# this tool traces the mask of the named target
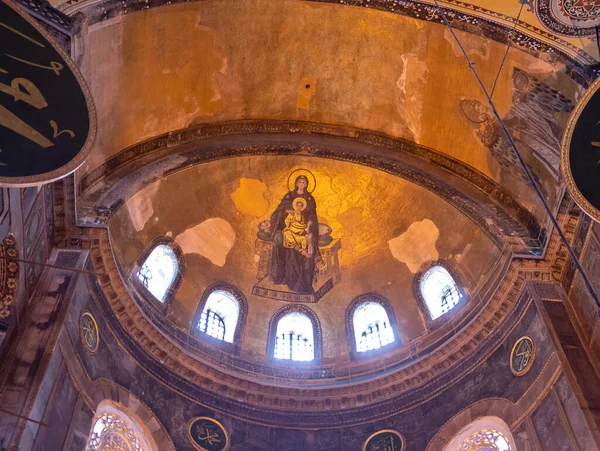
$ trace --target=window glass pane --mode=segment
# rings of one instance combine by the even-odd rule
[[[312,322],[307,316],[301,313],[294,312],[287,315],[280,319],[277,325],[276,336],[276,343],[274,353],[275,358],[299,361],[310,361],[314,359],[314,335]]]
[[[353,322],[356,346],[356,352],[363,352],[376,349],[394,342],[394,334],[390,324],[388,315],[384,307],[377,303],[373,302],[365,302],[356,309],[353,316]]]
[[[440,266],[435,266],[428,270],[423,276],[420,283],[421,292],[432,318],[435,319],[453,308],[458,303],[462,296],[458,289],[454,280],[447,270]]]
[[[152,251],[138,272],[137,277],[152,294],[157,299],[161,302],[165,301],[166,295],[178,272],[178,264],[177,259],[172,249],[166,245],[158,245]]]
[[[495,430],[482,430],[473,434],[469,437],[465,439],[457,451],[513,451],[506,437],[501,433]]]
[[[86,447],[86,451],[98,450],[99,451],[106,450],[143,451],[139,439],[131,426],[119,416],[111,413],[104,413],[97,417],[96,421],[93,427]]]
[[[199,330],[218,339],[233,343],[239,315],[239,303],[232,293],[222,290],[214,290],[208,297],[200,318],[198,325]]]

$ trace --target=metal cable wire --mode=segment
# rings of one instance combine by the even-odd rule
[[[510,49],[512,45],[515,32],[520,19],[523,8],[525,4],[521,2],[521,6],[515,22],[515,24],[511,33],[509,41],[498,71],[494,81],[490,95],[491,98],[493,98],[499,78],[503,68]]]
[[[560,227],[550,208],[545,200],[526,163],[518,150],[514,141],[511,135],[499,114],[491,97],[467,53],[439,4],[438,0],[433,0],[439,15],[452,35],[460,49],[470,69],[473,73],[480,87],[487,99],[489,105],[504,134],[508,140],[518,160],[537,196],[541,202],[561,240],[565,245],[573,263],[579,272],[586,287],[595,303],[600,314],[600,302],[593,288],[585,271],[579,262],[578,258]],[[501,65],[500,70],[503,70]]]

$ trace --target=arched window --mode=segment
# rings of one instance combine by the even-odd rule
[[[238,353],[240,349],[241,339],[247,313],[247,302],[243,293],[234,286],[225,282],[216,282],[206,288],[199,302],[191,325],[190,334],[209,344],[231,353]],[[196,346],[206,346],[202,343],[197,342]]]
[[[125,407],[115,402],[104,400],[98,406],[92,425],[85,451],[105,451],[112,450],[135,451],[154,451],[158,449],[151,434],[139,419]]]
[[[485,429],[474,433],[469,437],[465,439],[458,450],[459,451],[513,451],[506,437],[501,432],[490,429]]]
[[[357,297],[348,305],[345,315],[346,328],[350,349],[351,358],[355,359],[368,358],[381,352],[386,352],[402,344],[394,312],[388,300],[384,297],[375,293],[367,293]]]
[[[355,344],[357,352],[364,352],[380,348],[394,342],[394,333],[387,313],[384,307],[379,303],[367,301],[361,304],[354,310],[353,321]]]
[[[233,294],[228,291],[222,290],[214,290],[208,296],[197,325],[198,330],[220,340],[233,343],[240,310],[239,303]]]
[[[275,348],[274,346],[274,358],[281,359],[299,361],[312,361],[315,357],[315,353],[314,332],[312,323],[310,319],[306,314],[298,312],[293,312],[285,315],[277,321]]]
[[[96,417],[89,440],[87,450],[141,450],[140,441],[135,432],[118,414],[103,413]]]
[[[158,244],[150,253],[137,273],[137,277],[144,287],[160,302],[164,302],[175,279],[179,270],[178,260],[172,248],[165,244]]]
[[[488,416],[479,418],[466,426],[445,446],[444,451],[517,451],[514,442],[512,435],[508,426],[504,421],[497,417]]]
[[[419,289],[421,295],[426,305],[432,320],[434,320],[450,310],[458,304],[463,296],[463,294],[452,276],[446,268],[440,265],[435,265],[427,270],[420,278]]]
[[[284,364],[299,363],[314,363],[320,361],[322,349],[321,327],[317,315],[307,306],[300,304],[290,304],[279,309],[272,317],[269,326],[269,333],[267,343],[267,356],[271,362]]]

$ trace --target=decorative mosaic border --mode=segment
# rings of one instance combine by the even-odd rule
[[[15,260],[10,259],[19,259],[19,254],[16,240],[13,235],[9,235],[4,238],[0,244],[0,309],[0,320],[6,319],[11,316],[12,306],[14,303],[18,292],[19,270],[19,263]]]
[[[537,0],[534,2],[535,6],[535,13],[539,21],[550,30],[561,35],[572,37],[595,36],[595,26],[591,26],[584,23],[580,26],[569,24],[557,16],[554,12],[551,3],[557,0]],[[595,18],[589,22],[597,23],[600,22],[600,17]]]

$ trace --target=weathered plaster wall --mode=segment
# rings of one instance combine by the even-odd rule
[[[253,0],[249,1],[207,1],[161,7],[113,17],[84,29],[76,45],[76,57],[91,87],[98,111],[99,131],[95,149],[82,171],[89,171],[120,150],[141,140],[195,123],[252,118],[271,119],[300,119],[353,126],[380,131],[409,139],[462,160],[488,175],[500,180],[500,164],[477,135],[483,125],[468,120],[461,111],[460,102],[465,99],[486,103],[456,44],[442,25],[364,8],[306,2]],[[578,87],[561,70],[562,66],[540,60],[513,47],[509,52],[493,97],[502,116],[508,114],[513,103],[513,69],[519,68],[573,99]],[[459,32],[460,37],[487,87],[491,89],[505,50],[505,45],[467,33]],[[504,174],[506,185],[533,211],[536,203],[516,168],[513,174]],[[551,198],[556,194],[545,172],[528,147],[523,147],[527,160],[538,172]],[[561,128],[567,115],[547,109],[554,128]]]
[[[254,359],[265,360],[268,324],[274,312],[287,303],[253,295],[252,288],[257,282],[257,251],[255,245],[260,222],[268,220],[282,198],[288,191],[288,176],[296,168],[309,168],[314,174],[318,183],[314,193],[319,221],[332,227],[331,237],[342,240],[339,255],[341,280],[318,303],[309,305],[318,315],[323,330],[324,356],[325,361],[343,360],[348,358],[344,317],[347,306],[358,295],[375,292],[389,299],[394,309],[403,343],[425,333],[425,325],[413,294],[413,278],[427,261],[445,259],[455,268],[467,291],[473,294],[487,280],[500,256],[500,251],[474,223],[436,196],[424,189],[397,177],[355,164],[310,157],[263,157],[257,156],[222,160],[191,168],[166,177],[145,188],[119,209],[110,225],[110,234],[114,251],[127,279],[143,251],[155,238],[166,235],[174,238],[183,250],[186,266],[183,282],[169,308],[168,318],[178,327],[188,332],[203,291],[213,282],[227,282],[241,290],[248,300],[248,316],[242,343],[243,351]]]

